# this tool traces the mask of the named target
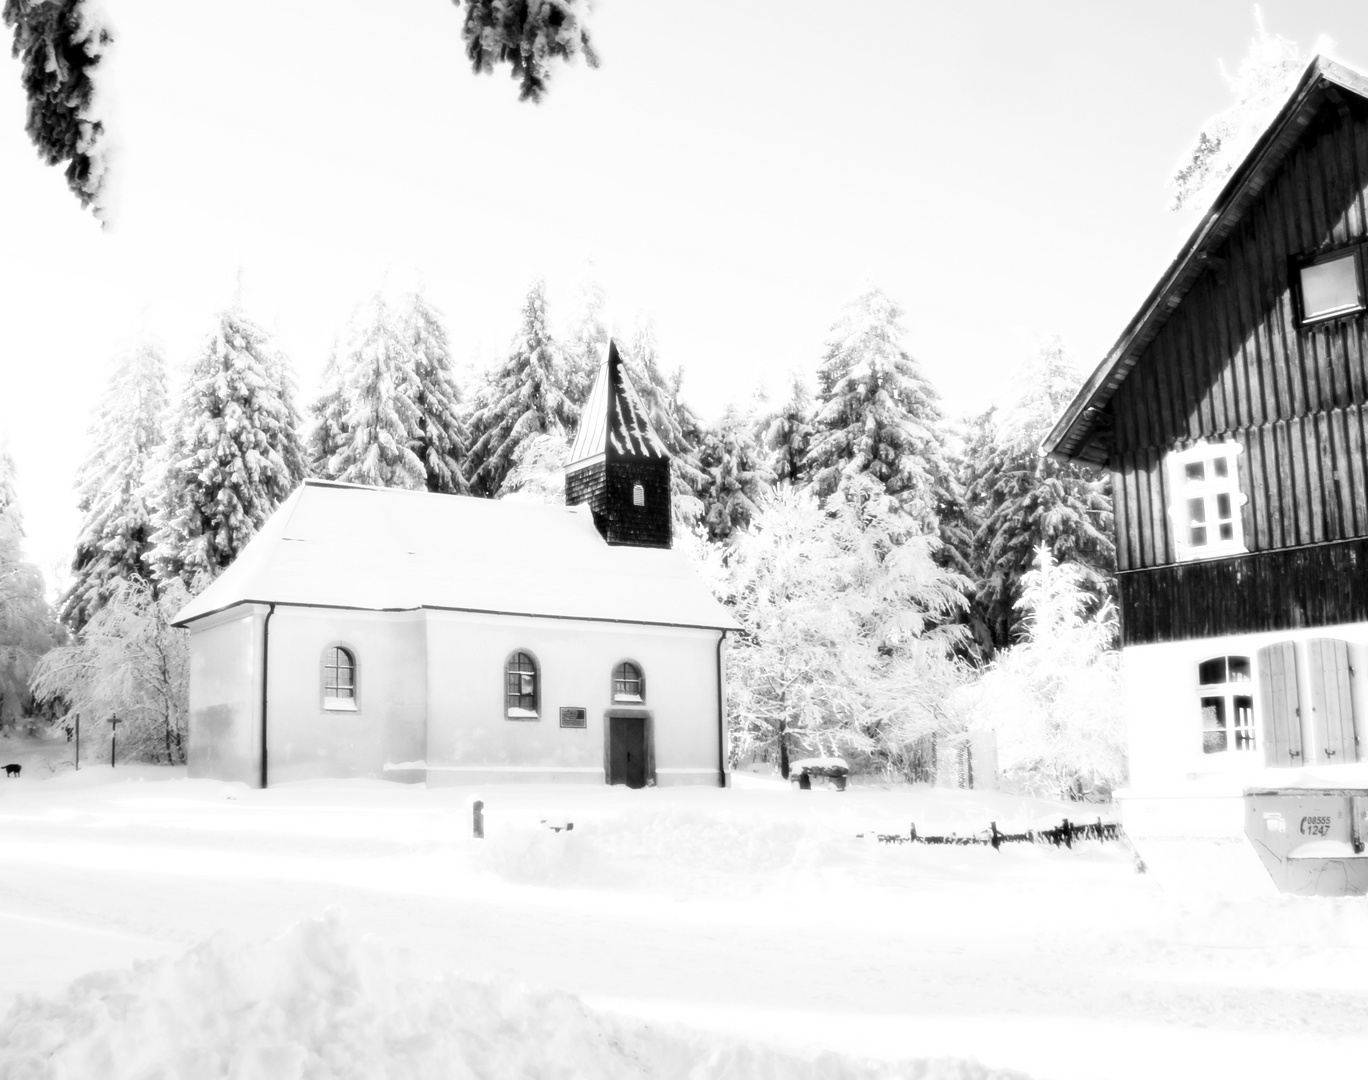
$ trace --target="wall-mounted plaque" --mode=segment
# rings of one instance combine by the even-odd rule
[[[587,709],[580,707],[559,707],[559,726],[562,728],[583,729],[587,728]]]

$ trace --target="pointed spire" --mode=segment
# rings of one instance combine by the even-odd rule
[[[566,471],[601,459],[605,456],[668,459],[668,451],[649,423],[647,411],[625,373],[615,340],[610,339],[582,415],[579,428],[567,459]]]

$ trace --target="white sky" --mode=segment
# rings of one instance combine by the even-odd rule
[[[119,345],[148,330],[162,339],[174,364],[186,363],[243,272],[247,305],[292,358],[305,402],[313,395],[330,340],[353,305],[379,287],[422,279],[447,319],[458,361],[485,364],[508,343],[528,281],[548,277],[553,319],[565,319],[588,259],[624,329],[639,308],[655,316],[664,362],[685,368],[684,394],[708,420],[762,384],[779,397],[791,368],[812,377],[840,304],[871,279],[904,305],[910,345],[956,415],[985,408],[1002,391],[1037,335],[1061,332],[1086,369],[1102,358],[1194,224],[1166,210],[1165,180],[1202,121],[1230,104],[1216,61],[1237,65],[1254,31],[1248,0],[932,4],[893,0],[597,2],[591,27],[603,66],[560,69],[542,106],[518,103],[512,78],[471,76],[459,36],[461,13],[446,0],[243,0],[212,6],[169,0],[106,0],[119,36],[109,76],[118,91],[120,220],[103,233],[26,142],[17,61],[0,59],[0,197],[10,210],[0,257],[0,424],[16,461],[32,556],[48,573],[68,560],[78,523],[71,486],[90,413]],[[1307,47],[1324,31],[1348,63],[1368,56],[1368,9],[1352,0],[1265,0],[1267,26]]]

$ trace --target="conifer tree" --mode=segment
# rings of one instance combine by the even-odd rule
[[[473,492],[491,496],[499,495],[522,441],[540,434],[572,430],[577,419],[566,393],[568,372],[564,352],[551,336],[548,327],[544,283],[538,279],[529,289],[522,308],[520,327],[505,361],[488,377],[471,420],[472,451],[469,478]]]
[[[342,363],[343,398],[347,409],[343,423],[348,437],[330,461],[330,471],[342,482],[409,489],[425,489],[429,473],[411,444],[421,429],[415,368],[403,325],[378,292],[357,320],[355,332]]]
[[[287,364],[261,329],[236,307],[225,310],[194,363],[172,419],[167,451],[158,481],[153,556],[160,580],[177,578],[192,589],[228,566],[269,516],[303,479],[305,465],[298,434],[300,424]]]
[[[569,372],[567,383],[567,396],[576,412],[581,411],[586,401],[609,341],[610,331],[605,321],[605,299],[602,287],[591,279],[586,279],[581,285],[578,296],[576,313],[566,344],[565,351]]]
[[[89,431],[89,452],[78,473],[77,484],[82,522],[72,566],[73,579],[61,603],[61,619],[74,631],[79,631],[105,603],[121,581],[151,583],[152,517],[147,486],[151,463],[163,445],[167,390],[166,364],[157,345],[145,341],[118,358]]]
[[[819,370],[819,386],[811,445],[806,461],[816,493],[822,497],[850,491],[851,480],[867,473],[927,531],[935,530],[937,505],[946,487],[947,470],[942,457],[941,414],[935,390],[915,360],[905,351],[901,309],[881,290],[871,287],[849,304],[832,329],[832,339]]]
[[[806,476],[804,465],[809,449],[813,430],[811,393],[800,377],[795,374],[792,378],[789,398],[765,419],[761,441],[768,454],[767,464],[775,479],[775,483],[797,486],[805,482]]]
[[[704,432],[698,459],[705,479],[700,493],[704,505],[702,524],[710,540],[721,542],[730,540],[736,530],[745,528],[759,512],[759,504],[772,487],[774,476],[765,462],[764,455],[755,438],[753,421],[734,406],[728,406],[716,427]]]
[[[1112,594],[1115,552],[1112,536],[1112,509],[1109,477],[1073,463],[1062,464],[1041,456],[1038,445],[1072,398],[1081,379],[1058,337],[1046,340],[1020,372],[1018,398],[1000,421],[981,436],[987,452],[974,454],[967,478],[967,497],[980,521],[975,546],[978,569],[978,602],[987,619],[995,647],[1001,648],[1014,641],[1019,627],[1021,583],[1037,559],[1036,549],[1043,544],[1057,562],[1078,565],[1081,584],[1096,610]]]
[[[322,372],[320,393],[310,404],[304,446],[308,475],[324,479],[337,479],[332,467],[335,456],[350,440],[350,432],[346,423],[348,409],[342,371],[338,358],[338,346],[335,341]]]
[[[427,491],[443,493],[467,493],[469,485],[463,471],[463,463],[469,452],[469,433],[462,416],[461,395],[455,379],[446,330],[438,313],[420,291],[409,295],[403,321],[403,334],[412,367],[411,390],[417,413],[417,428],[410,433],[408,447],[425,467]]]
[[[60,641],[61,631],[45,598],[42,574],[23,557],[23,520],[17,497],[13,462],[6,445],[0,441],[0,728],[11,727],[31,710],[33,699],[29,686],[31,674],[40,657]]]
[[[705,479],[699,463],[699,445],[702,435],[702,424],[680,395],[683,371],[665,372],[660,363],[654,327],[649,318],[638,322],[629,347],[623,352],[624,365],[645,408],[652,428],[671,454],[672,505],[676,527],[693,528],[699,521],[704,509],[699,495]]]

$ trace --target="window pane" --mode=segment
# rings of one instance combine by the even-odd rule
[[[1188,511],[1190,523],[1199,524],[1206,522],[1206,504],[1204,499],[1188,499]]]
[[[1222,684],[1226,682],[1226,669],[1227,659],[1222,657],[1209,660],[1199,664],[1199,684],[1204,685],[1211,685]]]
[[[1198,461],[1186,464],[1185,469],[1185,480],[1189,482],[1202,482],[1205,478],[1205,462]]]
[[[1195,526],[1189,530],[1189,546],[1196,547],[1204,546],[1207,541],[1207,532],[1205,526]]]
[[[1238,696],[1233,699],[1235,727],[1235,750],[1255,750],[1255,735],[1253,719],[1253,701],[1252,697]]]
[[[1224,523],[1219,526],[1219,536],[1221,540],[1233,540],[1233,525],[1229,523]]]
[[[1361,290],[1359,285],[1357,261],[1353,252],[1347,252],[1343,256],[1303,268],[1300,272],[1304,318],[1314,318],[1342,311],[1351,311],[1361,306]]]
[[[1226,750],[1228,745],[1227,738],[1226,700],[1222,698],[1201,698],[1203,729],[1203,753],[1214,753]]]
[[[535,691],[535,685],[534,676],[529,673],[523,673],[520,677],[520,686],[519,691],[521,695],[528,696],[533,695]]]
[[[1228,658],[1229,673],[1228,682],[1251,682],[1251,660],[1247,657],[1233,656]]]
[[[1231,496],[1227,493],[1221,493],[1217,495],[1217,518],[1220,520],[1230,520],[1232,516],[1231,509]]]
[[[1213,473],[1216,478],[1228,478],[1228,460],[1224,457],[1217,457],[1212,461],[1213,469]]]

